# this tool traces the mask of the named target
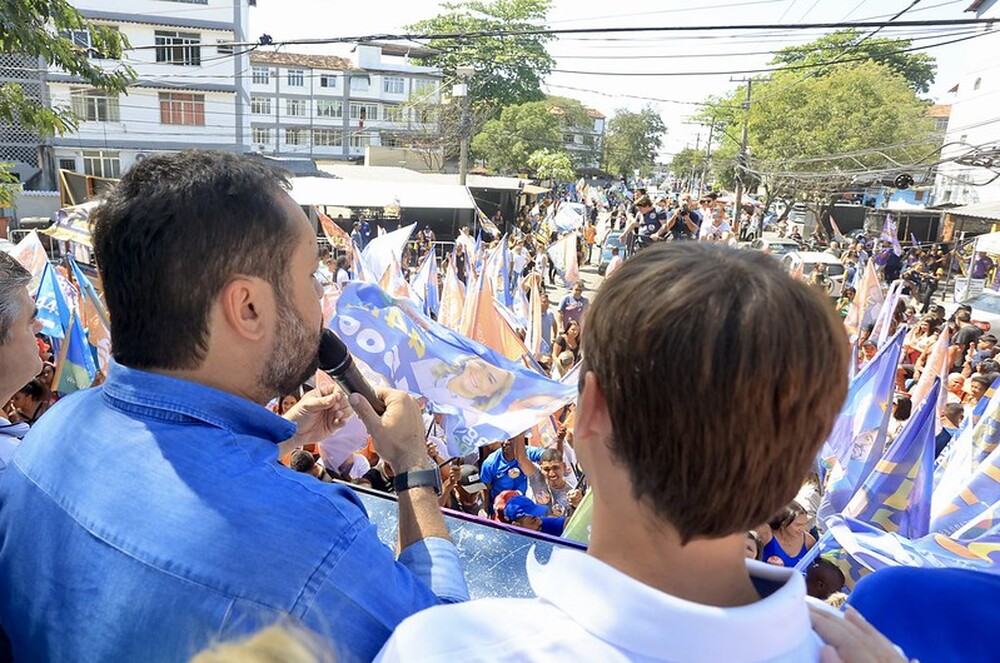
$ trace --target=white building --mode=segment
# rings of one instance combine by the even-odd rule
[[[569,152],[578,168],[598,169],[601,165],[606,118],[603,114],[594,109],[586,108],[588,122],[582,126],[562,126],[564,148]]]
[[[123,55],[123,62],[105,60],[101,63],[110,69],[126,63],[135,70],[138,79],[123,95],[111,95],[95,91],[54,67],[47,76],[51,104],[73,107],[81,121],[77,132],[50,139],[55,167],[103,177],[117,177],[146,154],[194,148],[245,151],[250,150],[249,85],[250,66],[246,48],[232,46],[232,42],[245,42],[249,0],[70,0],[80,13],[92,23],[112,26],[126,36],[132,48]],[[71,35],[75,42],[86,49],[90,44],[90,35],[84,31]],[[101,61],[101,54],[90,50],[89,57]]]
[[[400,49],[387,45],[357,45],[354,60],[334,56],[255,51],[250,57],[252,72],[250,87],[251,144],[254,150],[274,156],[306,156],[320,160],[363,159],[366,146],[406,147],[433,139],[437,135],[442,73],[439,69],[411,64]]]
[[[990,158],[1000,168],[1000,114],[997,110],[1000,103],[1000,69],[997,64],[996,55],[1000,50],[1000,26],[989,25],[978,28],[990,34],[967,41],[964,71],[951,102],[951,111],[941,159],[969,160],[973,148],[979,148],[978,156]],[[952,161],[943,164],[938,168],[934,204],[938,206],[966,205],[976,203],[1000,202],[1000,181],[993,170]],[[975,12],[977,18],[1000,19],[1000,0],[976,0],[965,11]]]

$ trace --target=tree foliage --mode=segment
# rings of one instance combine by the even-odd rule
[[[670,165],[670,169],[674,176],[681,178],[690,177],[693,172],[696,176],[707,163],[707,158],[704,150],[697,150],[693,148],[685,147],[673,156]]]
[[[421,59],[423,63],[441,68],[448,78],[455,79],[457,66],[472,66],[476,71],[469,84],[471,99],[489,101],[495,110],[510,105],[544,99],[540,84],[555,63],[544,46],[553,38],[548,35],[528,35],[467,38],[431,38],[427,45],[440,53]],[[437,16],[409,25],[409,30],[426,34],[462,33],[501,30],[515,31],[543,28],[552,0],[463,0],[442,4],[445,11]]]
[[[2,0],[0,14],[3,18],[3,26],[0,32],[0,52],[41,58],[48,64],[57,66],[69,74],[80,78],[92,87],[114,93],[122,93],[134,78],[134,71],[123,65],[107,71],[88,57],[88,52],[63,35],[69,31],[90,31],[92,55],[98,53],[107,59],[120,59],[123,49],[129,46],[126,38],[116,30],[88,22],[65,0]],[[65,133],[76,128],[78,121],[70,109],[59,108],[51,109],[25,95],[19,84],[7,83],[0,87],[0,122],[19,125],[42,136]]]
[[[618,109],[608,124],[608,130],[605,142],[607,170],[612,174],[623,177],[631,177],[637,169],[643,177],[653,171],[656,156],[666,132],[666,128],[659,114],[649,106],[638,112],[632,112],[625,109]]]
[[[498,117],[487,122],[479,134],[472,140],[472,150],[475,157],[486,161],[492,170],[503,173],[518,173],[528,168],[529,157],[538,150],[554,148],[561,144],[560,118],[551,112],[549,101],[536,101],[505,107]]]
[[[703,115],[725,123],[728,127],[712,159],[714,176],[730,189],[741,172],[744,184],[753,189],[753,180],[759,178],[772,195],[797,195],[810,198],[867,184],[890,172],[915,169],[935,153],[933,122],[927,115],[928,104],[917,97],[909,81],[886,66],[870,61],[841,65],[822,76],[810,76],[798,71],[779,72],[767,81],[755,81],[749,112],[742,107],[746,87],[734,91],[727,99],[713,99]],[[748,157],[745,169],[737,168],[738,136],[744,122],[748,122]]]
[[[528,159],[528,165],[532,170],[537,178],[541,180],[568,181],[572,179],[574,174],[573,162],[568,154],[564,151],[547,149],[543,148],[532,153]]]
[[[913,46],[910,39],[884,38],[874,38],[862,40],[862,32],[852,29],[846,29],[829,34],[807,44],[789,47],[778,51],[771,63],[777,65],[819,65],[836,61],[852,61],[856,58],[866,58],[879,63],[906,79],[911,88],[917,92],[926,93],[934,80],[936,71],[935,59],[926,53],[906,52]],[[845,65],[839,64],[829,64],[806,70],[813,76],[825,76]]]

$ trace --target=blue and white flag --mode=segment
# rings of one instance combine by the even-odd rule
[[[445,415],[449,455],[463,456],[488,443],[508,439],[527,430],[576,397],[576,386],[560,384],[504,357],[481,344],[463,337],[422,315],[406,300],[392,298],[376,286],[349,282],[337,303],[337,312],[329,325],[343,340],[353,355],[396,388],[424,397],[432,411]]]
[[[937,417],[937,396],[941,382],[935,381],[928,398],[925,398],[844,510],[844,515],[875,525],[887,532],[894,532],[911,539],[923,537],[929,532],[935,439],[935,421]]]
[[[37,310],[37,317],[42,326],[42,333],[59,340],[64,339],[66,330],[70,323],[71,310],[64,296],[57,277],[56,269],[50,264],[46,262],[35,299]]]
[[[900,329],[886,345],[880,349],[874,358],[864,366],[850,384],[844,406],[836,419],[831,433],[820,453],[820,466],[824,471],[825,493],[818,512],[823,520],[841,512],[881,457],[891,411],[896,369],[901,351],[904,329]]]
[[[952,498],[939,507],[939,502],[935,500],[931,524],[931,531],[950,535],[971,521],[979,518],[995,504],[1000,502],[1000,447],[997,447],[978,467],[969,479]]]

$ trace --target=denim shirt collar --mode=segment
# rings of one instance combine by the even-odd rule
[[[124,366],[111,359],[108,377],[103,385],[103,397],[112,407],[133,411],[140,410],[148,416],[169,421],[192,419],[226,430],[234,434],[255,437],[277,444],[292,437],[296,431],[295,424],[252,401],[202,384]]]

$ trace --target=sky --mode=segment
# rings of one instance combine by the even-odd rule
[[[547,46],[556,63],[543,88],[548,93],[575,98],[610,117],[619,107],[636,111],[649,104],[660,113],[668,130],[659,158],[665,162],[685,146],[704,148],[709,128],[690,121],[706,96],[723,94],[739,85],[730,79],[746,76],[730,72],[767,67],[773,52],[787,46],[812,41],[828,30],[759,30],[679,33],[594,34],[559,37]],[[550,28],[591,28],[644,26],[782,24],[876,20],[885,20],[910,5],[911,0],[634,0],[554,0],[547,21]],[[405,25],[442,12],[436,0],[378,0],[366,3],[337,0],[260,0],[250,10],[249,39],[268,33],[274,40],[367,35],[379,33],[402,33]],[[956,43],[926,50],[937,58],[938,74],[927,97],[938,103],[950,103],[948,91],[959,81],[964,61],[965,43]],[[965,11],[973,0],[921,0],[898,20],[975,18]],[[878,36],[916,37],[915,45],[929,45],[957,38],[944,33],[968,32],[969,27],[933,28],[886,28]],[[304,52],[349,55],[350,45],[296,46],[293,52]],[[649,97],[665,101],[650,101],[631,97]]]

